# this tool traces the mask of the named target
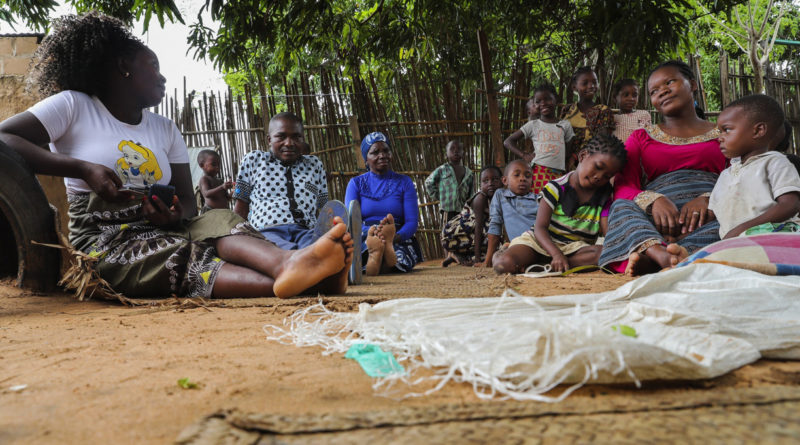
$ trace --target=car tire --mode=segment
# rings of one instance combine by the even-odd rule
[[[18,286],[40,291],[49,291],[54,289],[59,276],[61,256],[60,249],[35,245],[31,241],[43,243],[58,244],[58,238],[55,229],[54,213],[49,204],[43,189],[30,168],[21,156],[4,144],[0,142],[0,252],[0,269],[4,274],[13,275],[16,270],[16,282]]]

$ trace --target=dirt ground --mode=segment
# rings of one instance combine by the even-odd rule
[[[399,401],[375,395],[371,380],[356,363],[341,356],[323,356],[318,348],[299,348],[267,341],[261,326],[280,323],[296,309],[318,302],[317,298],[230,300],[207,307],[129,307],[102,301],[81,302],[66,294],[37,294],[13,287],[8,279],[0,285],[0,443],[173,443],[184,430],[211,414],[227,410],[275,417],[290,425],[298,425],[299,419],[342,418],[361,412],[384,417],[381,428],[344,428],[341,434],[331,427],[309,429],[309,435],[278,435],[260,443],[315,443],[458,442],[466,443],[547,441],[603,441],[637,437],[619,433],[639,421],[644,425],[640,433],[668,427],[690,434],[693,420],[718,418],[747,433],[739,438],[797,441],[800,436],[800,366],[792,362],[760,362],[709,382],[646,384],[644,388],[587,386],[557,405],[479,400],[470,386],[453,384],[430,396]],[[606,291],[620,286],[626,278],[596,273],[544,279],[506,279],[480,269],[452,266],[446,270],[428,262],[410,275],[378,276],[350,289],[347,296],[324,298],[327,305],[336,310],[354,310],[360,302],[374,303],[390,298],[430,296],[498,296],[506,284],[532,296]],[[410,411],[438,417],[437,421],[404,423],[401,418]],[[185,377],[198,384],[197,389],[182,389],[176,382]],[[462,414],[442,419],[442,412],[455,408]],[[650,442],[655,438],[649,433],[636,440]],[[706,422],[705,431],[723,431]],[[585,436],[587,429],[602,435]],[[10,390],[17,385],[28,385],[22,390]],[[660,409],[658,416],[645,414]]]

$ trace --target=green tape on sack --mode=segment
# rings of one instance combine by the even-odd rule
[[[628,336],[634,338],[638,337],[638,333],[636,331],[633,327],[626,325],[621,324],[617,325],[611,325],[612,330],[619,332],[623,335]]]
[[[404,368],[398,363],[392,353],[383,351],[379,346],[372,344],[355,344],[349,348],[345,355],[345,358],[352,359],[358,362],[367,375],[371,377],[384,377],[395,374],[401,374],[405,372]]]

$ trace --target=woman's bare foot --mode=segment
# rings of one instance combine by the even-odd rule
[[[633,252],[630,256],[624,273],[628,276],[639,276],[656,272],[660,269],[654,261],[644,253]]]
[[[670,244],[666,247],[666,251],[670,254],[670,267],[674,267],[689,256],[688,251],[683,247],[677,244]]]
[[[345,268],[345,262],[347,255],[348,245],[346,241],[347,227],[339,217],[334,217],[334,226],[313,244],[300,250],[292,251],[290,255],[275,278],[273,290],[275,295],[280,298],[285,298],[293,296],[317,284]],[[352,238],[348,244],[352,248]]]
[[[396,232],[396,229],[393,216],[389,213],[381,222],[379,227],[385,241],[385,248],[383,256],[383,264],[390,268],[394,267],[397,263],[397,258],[393,247],[393,243]]]
[[[671,267],[671,256],[663,245],[657,244],[648,248],[641,253],[635,252],[630,255],[626,269],[625,274],[631,276],[638,276],[656,272]]]
[[[375,276],[379,274],[385,250],[385,241],[382,234],[377,226],[374,225],[369,228],[365,243],[366,243],[368,251],[368,259],[365,268],[365,274],[369,276]]]

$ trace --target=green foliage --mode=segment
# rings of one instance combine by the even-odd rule
[[[498,1],[480,0],[334,0],[330,1],[308,0],[206,0],[195,22],[189,41],[197,57],[209,57],[218,68],[229,72],[247,69],[253,78],[264,77],[272,81],[325,67],[351,77],[369,71],[377,75],[379,84],[385,84],[394,73],[416,68],[433,75],[437,81],[469,80],[480,83],[481,77],[476,31],[482,28],[488,37],[495,77],[502,78],[521,49],[531,64],[535,81],[547,80],[565,84],[574,68],[586,64],[599,65],[602,71],[614,67],[607,77],[641,77],[658,62],[693,50],[697,36],[691,23],[697,16],[695,3],[690,0],[642,0],[634,2],[607,0],[561,0],[545,2],[525,0]],[[705,7],[721,9],[729,7],[735,0],[703,0]],[[203,21],[201,14],[207,10],[220,28],[215,34]]]
[[[66,0],[65,2],[74,6],[79,13],[94,10],[100,11],[118,18],[129,25],[139,19],[143,19],[144,31],[147,31],[151,19],[154,15],[162,28],[167,20],[172,23],[176,21],[184,23],[183,19],[173,0]],[[55,9],[59,2],[55,0],[0,0],[0,21],[5,21],[13,26],[16,22],[16,17],[21,18],[23,23],[32,29],[45,30],[49,24],[48,17]]]
[[[8,23],[12,26],[17,23],[16,17],[21,18],[23,23],[28,27],[38,29],[43,29],[47,27],[48,23],[48,16],[59,3],[55,0],[2,0],[0,3],[0,20]]]

